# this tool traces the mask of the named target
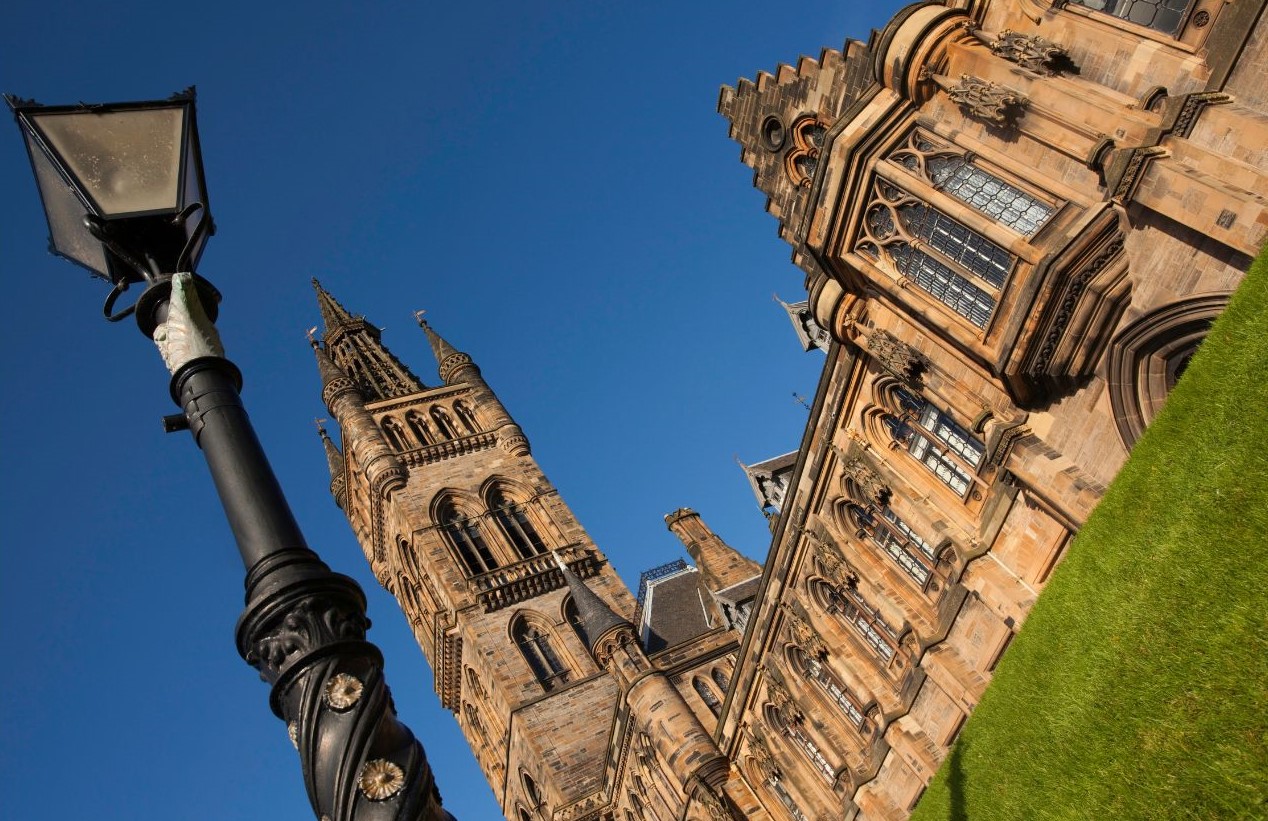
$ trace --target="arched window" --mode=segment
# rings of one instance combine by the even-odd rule
[[[550,691],[568,680],[569,672],[552,642],[552,638],[547,628],[527,619],[518,619],[513,628],[513,638],[537,680],[545,690]]]
[[[711,677],[723,694],[728,693],[730,686],[729,679],[721,668],[716,667],[712,669]]]
[[[407,427],[420,444],[425,446],[431,444],[432,439],[430,433],[422,416],[415,411],[409,411],[405,418]]]
[[[894,657],[897,647],[897,632],[880,617],[876,609],[867,602],[854,586],[836,587],[817,577],[810,582],[812,596],[816,602],[850,626],[869,647],[873,648],[886,663]]]
[[[527,772],[521,771],[521,778],[525,793],[531,806],[536,810],[543,804],[540,791],[534,779]]]
[[[834,778],[835,769],[831,764],[818,746],[805,731],[800,721],[788,721],[777,707],[768,703],[764,710],[768,724],[782,732],[809,760],[816,770],[831,782]]]
[[[445,538],[463,563],[468,575],[474,576],[495,569],[498,565],[482,534],[477,520],[463,515],[450,503],[446,502],[440,510],[439,523]]]
[[[850,691],[827,667],[821,660],[810,656],[798,647],[789,646],[787,653],[791,666],[806,679],[814,683],[840,711],[856,729],[862,729],[865,721],[862,701]]]
[[[809,821],[808,816],[799,808],[790,794],[776,775],[771,775],[766,778],[766,784],[795,821]]]
[[[464,401],[460,400],[454,403],[454,411],[459,420],[469,433],[473,434],[478,432],[479,427],[473,412]]]
[[[530,558],[547,552],[547,547],[526,514],[523,505],[517,504],[508,499],[500,488],[495,488],[489,495],[490,510],[499,528],[515,550],[519,558]]]
[[[720,714],[721,704],[720,699],[710,686],[703,678],[697,676],[693,678],[693,687],[705,704],[714,715]]]
[[[454,439],[459,437],[459,434],[447,412],[442,408],[438,406],[433,406],[430,411],[430,415],[442,439]]]
[[[939,408],[904,389],[894,390],[901,407],[902,416],[887,414],[882,418],[896,444],[905,447],[909,454],[922,464],[957,494],[964,497],[971,484],[971,471],[975,471],[983,461],[984,449],[982,443]]]
[[[986,237],[887,181],[878,180],[863,219],[861,236],[855,247],[858,252],[876,261],[888,258],[896,272],[980,329],[986,327],[995,308],[998,296],[1016,260],[1007,250]]]
[[[520,807],[518,810],[518,817],[519,821],[532,821],[530,814],[524,808]]]
[[[949,195],[995,221],[1024,236],[1032,236],[1056,211],[1051,204],[1007,181],[998,175],[983,168],[975,157],[917,129],[907,138],[902,146],[889,155],[888,159],[930,184],[939,191]]]
[[[395,418],[389,416],[382,419],[380,425],[389,444],[396,450],[401,451],[409,449],[404,432],[399,423]]]
[[[851,502],[848,509],[851,522],[924,589],[930,580],[935,562],[934,549],[930,544],[921,538],[886,505],[878,510],[868,509]]]

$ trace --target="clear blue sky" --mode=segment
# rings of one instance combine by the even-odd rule
[[[432,688],[432,678],[394,603],[376,584],[327,488],[329,479],[311,420],[325,413],[304,331],[318,321],[309,281],[315,274],[352,310],[386,328],[385,341],[427,381],[435,367],[409,313],[425,307],[435,326],[472,355],[528,434],[542,466],[631,587],[642,570],[683,555],[661,517],[678,506],[693,506],[732,544],[760,560],[769,535],[733,456],[754,462],[797,447],[807,415],[791,394],[811,395],[823,357],[802,352],[771,294],[801,299],[802,283],[715,107],[719,87],[881,26],[898,4],[794,3],[275,3],[17,2],[5,9],[0,90],[50,103],[160,98],[195,82],[212,206],[219,226],[199,269],[225,293],[219,325],[231,356],[246,373],[245,400],[309,541],[333,567],[362,581],[401,715],[425,742],[449,809],[462,821],[499,817],[488,788]],[[112,326],[99,319],[106,288],[45,251],[46,228],[17,128],[0,128],[0,241],[6,296],[0,331],[0,533],[0,649],[7,685],[0,689],[0,814],[16,821],[79,819],[308,819],[296,754],[267,706],[267,689],[232,647],[243,573],[201,458],[186,434],[163,435],[158,418],[173,411],[160,358],[130,323]]]

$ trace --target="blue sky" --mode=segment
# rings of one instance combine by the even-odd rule
[[[211,205],[218,225],[199,270],[225,293],[219,325],[229,353],[246,374],[245,401],[309,541],[333,567],[362,581],[401,716],[425,742],[450,810],[462,821],[499,817],[450,714],[438,707],[429,672],[394,602],[377,587],[328,489],[328,476],[311,420],[325,413],[304,331],[319,320],[309,280],[315,275],[349,307],[385,328],[386,343],[427,382],[435,368],[410,312],[424,307],[435,326],[473,357],[529,436],[539,462],[632,588],[640,571],[684,555],[661,516],[692,505],[732,545],[761,560],[769,533],[733,457],[752,462],[796,448],[807,414],[791,394],[811,395],[823,357],[802,352],[772,294],[801,299],[802,283],[715,107],[719,86],[869,33],[899,6],[834,3],[369,3],[39,3],[17,0],[2,13],[8,40],[0,55],[0,90],[49,103],[156,98],[196,83]],[[0,690],[0,776],[6,817],[16,819],[311,819],[286,729],[267,709],[267,688],[235,654],[232,631],[242,603],[242,569],[200,456],[186,434],[163,435],[158,418],[174,411],[159,356],[133,326],[100,321],[106,288],[45,251],[46,228],[17,128],[0,129],[0,241],[7,294],[0,355],[0,645],[8,685]]]

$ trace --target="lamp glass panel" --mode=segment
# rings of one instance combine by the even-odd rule
[[[180,106],[166,109],[137,109],[107,112],[88,111],[40,115],[33,112],[30,117],[86,194],[95,201],[103,217],[113,217],[164,210],[175,211],[178,205],[184,108]]]
[[[45,210],[50,232],[50,239],[55,252],[83,265],[103,276],[108,276],[106,259],[101,243],[91,235],[84,223],[84,219],[87,209],[39,146],[33,142],[24,129],[35,175]]]

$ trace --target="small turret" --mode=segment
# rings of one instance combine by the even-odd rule
[[[330,490],[337,504],[343,509],[346,499],[346,487],[345,464],[342,454],[332,440],[323,424],[323,420],[317,420],[317,430],[323,445],[331,478]]]
[[[555,553],[555,559],[572,594],[573,601],[577,608],[579,624],[578,628],[588,651],[593,655],[599,642],[610,633],[621,628],[627,628],[632,634],[634,629],[630,622],[617,614],[577,576],[570,570],[559,555]]]
[[[459,351],[438,333],[423,316],[423,312],[419,311],[415,315],[419,325],[426,334],[438,368],[438,375],[444,384],[449,385],[459,381],[473,381],[480,376],[480,371],[468,354]]]
[[[696,512],[689,508],[681,508],[665,516],[668,527],[683,543],[700,572],[705,586],[715,594],[761,574],[762,570],[758,563],[744,556],[727,544],[710,529]]]

